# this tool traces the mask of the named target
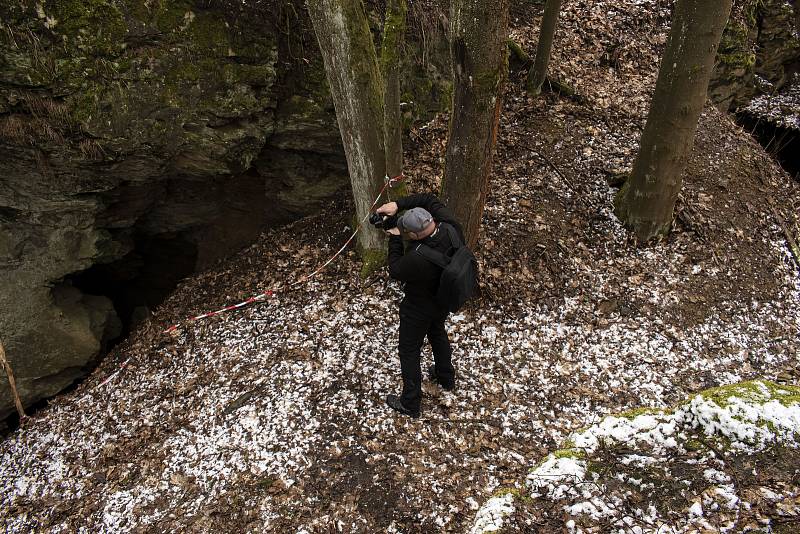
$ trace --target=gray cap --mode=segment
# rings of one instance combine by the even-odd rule
[[[420,207],[416,207],[407,211],[397,219],[397,227],[402,231],[418,233],[425,229],[433,219],[432,215],[426,210]]]

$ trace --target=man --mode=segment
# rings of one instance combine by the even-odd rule
[[[391,408],[402,414],[416,418],[420,416],[422,375],[420,352],[426,335],[432,348],[435,364],[428,369],[429,377],[446,390],[452,391],[455,386],[455,372],[451,360],[452,351],[445,328],[448,311],[440,307],[436,299],[442,268],[429,261],[416,250],[422,244],[444,253],[454,246],[443,224],[453,225],[463,244],[464,235],[461,227],[447,207],[434,194],[415,194],[383,205],[377,209],[377,213],[392,216],[402,210],[408,210],[397,219],[397,227],[389,230],[388,263],[390,277],[404,282],[405,295],[400,305],[399,350],[403,387],[401,396],[389,394],[385,400]],[[401,231],[410,239],[408,245],[404,251]]]

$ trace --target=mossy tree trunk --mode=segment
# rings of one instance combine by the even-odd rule
[[[547,0],[541,25],[534,65],[527,78],[526,85],[526,90],[533,95],[538,95],[545,80],[553,43],[556,26],[561,6],[561,0]]]
[[[392,177],[401,175],[403,167],[402,140],[402,128],[400,110],[400,59],[402,51],[406,26],[407,7],[406,0],[387,0],[380,61],[381,71],[383,76],[384,100],[385,156],[387,176]]]
[[[707,90],[722,32],[731,11],[731,0],[678,0],[674,8],[672,25],[662,60],[646,126],[641,139],[639,152],[631,175],[615,199],[615,213],[626,226],[634,231],[642,242],[662,237],[669,233],[673,217],[674,206],[682,184],[682,177],[693,142],[698,120],[705,102]]]
[[[488,188],[491,166],[508,66],[507,49],[509,0],[452,0],[450,14],[450,49],[453,74],[453,102],[442,187],[442,196],[464,228],[468,244],[473,247],[477,241]]]
[[[376,51],[372,39],[366,14],[361,0],[307,0],[308,10],[321,51],[342,139],[349,171],[358,221],[364,218],[381,187],[386,174],[383,119],[384,115],[383,92]],[[366,224],[359,236],[359,244],[365,256],[370,256],[371,252],[382,250],[384,245],[383,235]]]

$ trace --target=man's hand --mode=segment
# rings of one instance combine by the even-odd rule
[[[401,236],[400,230],[396,227],[390,229],[385,231],[387,235]]]
[[[384,214],[388,216],[392,216],[396,214],[398,210],[398,206],[396,202],[390,202],[385,204],[384,204],[377,209],[375,213]]]

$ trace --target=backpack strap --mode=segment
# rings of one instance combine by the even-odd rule
[[[454,227],[447,223],[440,223],[440,228],[444,228],[450,237],[451,245],[446,254],[434,249],[427,245],[420,243],[415,249],[415,251],[436,265],[444,269],[451,261],[453,251],[462,247],[463,243]]]
[[[458,233],[452,225],[447,223],[440,223],[440,227],[444,226],[446,229],[450,238],[452,247],[453,249],[457,249],[464,245],[464,244],[458,234]]]
[[[444,254],[424,244],[419,244],[415,249],[415,251],[429,261],[442,268],[444,270],[450,262],[450,258]]]

